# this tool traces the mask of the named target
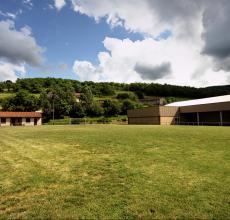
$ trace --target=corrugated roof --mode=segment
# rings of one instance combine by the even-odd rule
[[[16,117],[20,118],[25,117],[37,118],[41,118],[42,117],[42,113],[38,112],[0,112],[0,117]]]
[[[230,102],[230,95],[223,95],[225,96],[221,96],[206,98],[199,99],[184,101],[171,103],[165,106],[174,106],[181,107],[186,106],[199,105],[206,104],[217,103],[226,102]]]

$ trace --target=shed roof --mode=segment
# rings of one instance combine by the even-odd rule
[[[179,107],[188,106],[199,105],[208,104],[217,103],[226,102],[230,102],[230,95],[223,95],[225,96],[220,96],[207,98],[197,99],[193,100],[183,101],[171,103],[165,106],[175,106]]]
[[[40,118],[42,117],[42,113],[40,112],[1,112],[0,110],[0,117],[16,117],[20,118],[27,117],[36,118]]]

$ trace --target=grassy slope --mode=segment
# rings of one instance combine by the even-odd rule
[[[14,93],[0,93],[0,99],[2,99],[10,97],[16,94]],[[39,98],[40,94],[37,94],[31,93],[31,95],[35,95],[34,96]]]
[[[14,93],[0,93],[0,99],[8,98],[9,97],[14,95]]]
[[[0,218],[79,218],[179,218],[230,218],[230,153],[229,149],[230,143],[230,128],[218,127],[183,127],[135,126],[94,125],[90,126],[47,126],[32,128],[0,128]]]

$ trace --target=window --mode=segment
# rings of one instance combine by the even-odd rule
[[[1,123],[4,124],[6,123],[6,118],[1,118]]]
[[[26,118],[26,123],[30,123],[30,118]]]

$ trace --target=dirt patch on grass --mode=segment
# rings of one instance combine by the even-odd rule
[[[94,176],[91,176],[92,180],[96,182],[97,181],[101,180],[103,176],[100,174],[98,174]]]

